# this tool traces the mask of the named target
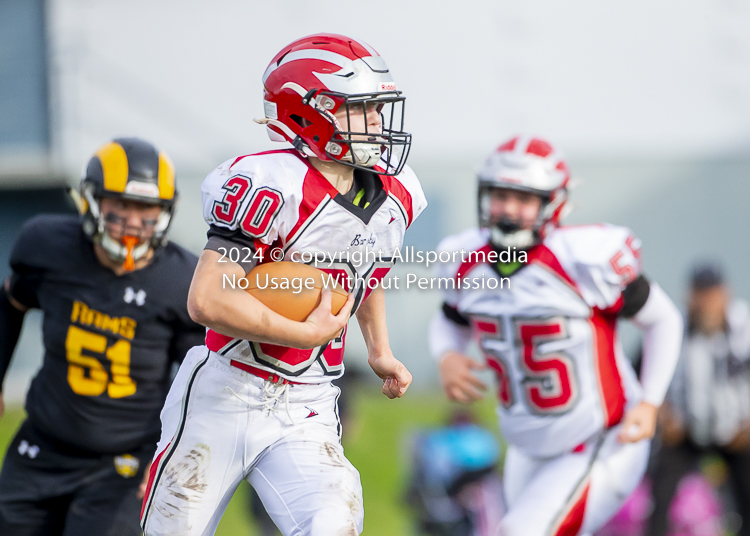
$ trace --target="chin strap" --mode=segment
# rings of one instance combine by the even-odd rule
[[[148,242],[138,244],[138,240],[136,237],[125,235],[122,243],[113,239],[105,232],[97,236],[97,241],[102,247],[110,258],[116,262],[122,262],[125,270],[130,271],[134,270],[135,262],[147,254],[150,246]]]

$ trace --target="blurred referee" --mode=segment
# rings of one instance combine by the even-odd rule
[[[9,258],[12,273],[0,291],[0,387],[17,342],[25,312],[33,307],[43,310],[42,334],[45,351],[42,367],[32,381],[25,405],[28,416],[8,449],[0,475],[0,534],[4,536],[59,535],[72,536],[139,535],[141,485],[161,431],[159,415],[168,389],[172,364],[180,362],[189,348],[203,343],[204,329],[190,319],[186,307],[188,288],[198,258],[165,239],[177,198],[172,164],[166,155],[143,140],[118,139],[101,147],[87,165],[77,198],[82,217],[43,215],[26,222]],[[0,390],[0,416],[4,409]]]
[[[729,465],[729,474],[738,509],[743,521],[739,536],[750,536],[750,309],[745,301],[731,298],[720,268],[712,264],[697,265],[692,272],[685,337],[679,363],[667,399],[660,413],[662,446],[656,458],[653,476],[654,509],[648,532],[650,536],[665,535],[667,531],[667,514],[679,480],[688,471],[697,469],[700,456],[709,453],[718,453]]]

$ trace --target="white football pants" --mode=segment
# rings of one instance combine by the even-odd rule
[[[201,346],[193,348],[187,355],[170,390],[161,416],[162,432],[150,473],[149,485],[144,500],[141,521],[145,536],[177,535],[184,536],[213,536],[224,511],[241,480],[246,478],[258,493],[268,513],[285,536],[355,536],[361,533],[363,524],[362,491],[358,472],[345,457],[340,441],[340,426],[337,410],[338,388],[329,383],[285,386],[271,383],[229,365],[229,360]]]
[[[620,444],[616,439],[621,427],[617,426],[592,439],[575,452],[544,459],[529,457],[513,446],[508,447],[504,468],[504,485],[508,510],[501,523],[500,536],[590,536],[616,514],[637,486],[645,473],[651,441],[645,440],[636,443]]]

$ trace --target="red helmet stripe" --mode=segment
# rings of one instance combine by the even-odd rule
[[[497,148],[497,152],[509,151],[513,151],[518,140],[518,137],[515,137],[510,140],[504,143]]]
[[[545,141],[537,138],[530,139],[530,141],[526,150],[527,153],[536,155],[540,157],[545,158],[554,151],[551,145]]]

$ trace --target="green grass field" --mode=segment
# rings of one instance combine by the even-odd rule
[[[438,393],[430,394],[410,392],[403,399],[390,401],[380,394],[377,385],[369,384],[359,388],[353,397],[351,421],[344,430],[344,444],[346,455],[360,472],[364,492],[365,514],[365,535],[370,536],[409,536],[413,534],[411,517],[403,499],[408,469],[407,447],[410,434],[419,429],[438,426],[442,424],[455,406],[450,404]],[[229,506],[216,534],[220,536],[257,536],[256,531],[249,513],[247,494],[250,486],[243,484]],[[4,456],[8,445],[24,417],[22,409],[9,409],[0,422],[0,456]],[[496,433],[497,428],[492,397],[488,396],[483,402],[472,407],[475,418],[481,424]]]

